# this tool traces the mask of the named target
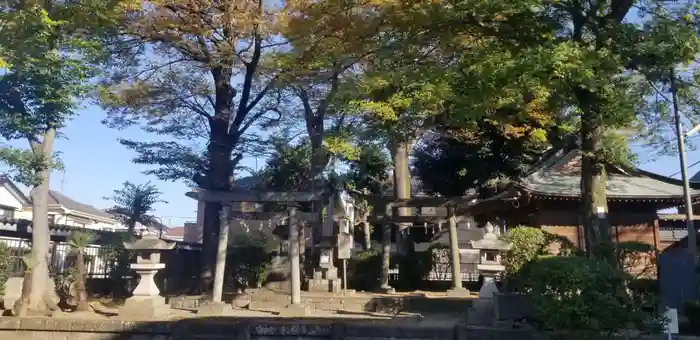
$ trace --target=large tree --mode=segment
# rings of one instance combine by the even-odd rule
[[[412,171],[421,181],[423,190],[428,193],[446,196],[462,196],[473,190],[486,197],[497,190],[499,185],[510,179],[516,179],[525,173],[538,160],[540,155],[551,145],[547,138],[549,127],[535,121],[528,124],[509,125],[494,120],[482,119],[469,128],[449,129],[441,129],[427,135],[419,142],[414,154]],[[514,128],[509,132],[508,127]]]
[[[205,189],[226,191],[232,187],[234,167],[244,155],[247,133],[252,126],[266,118],[279,119],[277,96],[265,97],[274,88],[279,74],[279,65],[267,58],[268,52],[278,51],[285,42],[279,38],[280,27],[286,24],[284,9],[277,5],[264,6],[263,1],[224,3],[217,1],[196,0],[188,1],[158,0],[126,6],[122,21],[118,31],[109,42],[113,48],[116,63],[112,77],[106,79],[100,102],[108,113],[108,123],[116,128],[137,124],[147,131],[171,137],[170,141],[150,142],[123,140],[123,144],[138,153],[135,162],[157,166],[146,172],[166,180],[185,180]],[[205,206],[202,275],[211,279],[218,232],[220,204],[207,202]]]
[[[492,45],[491,52],[485,55],[472,50],[462,53],[458,75],[463,78],[459,93],[463,99],[455,102],[455,107],[467,113],[460,116],[473,118],[477,114],[489,114],[505,106],[522,107],[533,104],[546,112],[567,114],[572,118],[580,137],[582,152],[582,213],[587,245],[590,255],[612,260],[611,242],[607,214],[604,139],[605,134],[617,129],[637,125],[639,113],[645,112],[652,89],[649,83],[657,81],[675,64],[694,60],[698,48],[696,26],[691,21],[693,3],[671,5],[662,1],[601,1],[564,1],[539,4],[533,12],[532,28],[528,44],[515,45],[509,44]]]
[[[86,4],[71,2],[37,1],[16,2],[4,2],[0,11],[0,42],[3,59],[8,65],[0,76],[0,133],[5,140],[17,140],[27,143],[28,149],[5,146],[0,150],[0,158],[14,170],[15,179],[31,187],[33,232],[32,237],[32,251],[28,263],[30,270],[20,299],[14,309],[17,314],[25,314],[29,311],[43,313],[56,307],[51,301],[48,280],[49,232],[48,209],[49,180],[51,171],[59,164],[53,150],[54,141],[61,128],[75,115],[80,100],[88,91],[88,80],[94,71],[93,64],[99,50],[85,34],[83,19],[97,8],[93,2]]]
[[[390,161],[383,149],[377,145],[370,145],[360,146],[360,151],[358,156],[347,160],[349,166],[349,170],[345,175],[346,187],[353,193],[357,214],[355,223],[359,222],[362,227],[363,237],[363,245],[365,250],[371,249],[371,226],[368,220],[373,208],[370,204],[366,196],[383,196],[389,187],[390,183],[389,179],[390,173]]]

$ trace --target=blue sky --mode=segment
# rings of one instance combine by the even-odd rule
[[[179,226],[196,219],[196,202],[184,195],[190,188],[181,182],[160,181],[152,176],[145,175],[141,172],[148,169],[147,165],[133,164],[131,160],[135,154],[120,144],[117,139],[122,138],[145,141],[155,139],[154,135],[142,131],[137,127],[122,131],[106,127],[100,122],[106,115],[100,108],[92,106],[82,110],[61,132],[63,136],[55,142],[55,151],[59,152],[66,171],[55,171],[51,177],[51,188],[61,192],[80,202],[92,205],[98,208],[107,208],[112,206],[112,201],[103,198],[113,195],[113,190],[121,188],[124,181],[128,180],[136,184],[141,184],[151,180],[163,194],[162,198],[168,202],[157,204],[155,214],[168,226]],[[27,146],[25,141],[12,141],[11,145],[24,148]],[[255,159],[246,159],[245,165],[255,168]],[[29,189],[20,185],[27,194]]]

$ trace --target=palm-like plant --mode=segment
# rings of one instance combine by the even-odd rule
[[[160,198],[161,193],[154,185],[149,182],[138,185],[125,181],[121,189],[114,190],[114,195],[108,198],[116,204],[108,211],[115,215],[127,226],[130,236],[134,235],[134,230],[137,223],[145,225],[154,224],[155,220],[151,214],[154,210],[154,206],[158,203],[167,203]]]
[[[85,230],[79,230],[71,232],[68,238],[68,242],[71,248],[71,255],[75,256],[75,275],[74,279],[77,303],[77,311],[89,311],[90,307],[87,300],[86,277],[85,248],[90,244],[95,241],[96,235],[92,232]]]
[[[138,185],[125,181],[121,189],[114,190],[112,197],[106,198],[112,200],[115,205],[107,211],[112,213],[123,223],[128,227],[128,238],[133,238],[136,224],[151,225],[155,224],[155,219],[151,214],[156,203],[168,203],[160,199],[161,192],[154,185],[149,182]],[[115,269],[115,282],[113,288],[114,297],[128,294],[128,288],[126,284],[122,284],[121,281],[128,273],[129,252],[125,251],[119,253],[117,265]],[[163,225],[159,223],[158,224],[162,231]]]

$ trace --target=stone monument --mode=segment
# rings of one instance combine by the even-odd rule
[[[319,251],[317,265],[314,269],[312,278],[308,283],[308,290],[311,292],[340,292],[342,287],[342,283],[335,263],[338,253],[337,245],[339,233],[344,232],[343,228],[347,226],[342,221],[353,217],[354,209],[351,198],[346,192],[333,189],[330,195],[325,218],[321,223],[321,234],[317,247]]]
[[[483,282],[479,292],[479,298],[473,302],[472,309],[470,312],[469,322],[477,324],[490,324],[494,313],[494,306],[493,302],[494,294],[498,293],[498,288],[496,284],[496,278],[505,271],[505,267],[502,263],[502,253],[511,249],[511,245],[499,239],[494,232],[494,227],[488,222],[485,227],[485,233],[481,240],[471,241],[472,248],[479,251],[480,257],[480,261],[477,265],[477,269],[482,277]]]
[[[154,277],[158,271],[165,268],[165,264],[160,262],[160,256],[162,252],[173,249],[175,244],[161,240],[156,235],[147,235],[140,239],[133,242],[125,242],[124,247],[135,252],[137,256],[136,263],[129,265],[140,277],[140,280],[133,292],[133,296],[126,300],[125,304],[122,310],[125,315],[136,317],[154,317],[168,313],[169,309],[165,302],[165,298],[160,296],[160,292],[155,282]]]

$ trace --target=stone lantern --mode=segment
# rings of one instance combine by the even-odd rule
[[[505,271],[505,267],[502,263],[502,254],[510,249],[511,245],[499,239],[494,232],[494,227],[488,222],[485,227],[485,234],[481,240],[471,241],[472,248],[479,250],[480,261],[477,265],[477,269],[483,278],[483,282],[479,292],[479,299],[492,299],[494,294],[499,292],[495,282],[496,277]]]
[[[154,277],[159,270],[164,269],[166,265],[160,262],[160,257],[162,252],[173,249],[175,244],[161,240],[156,235],[147,235],[142,238],[133,242],[125,242],[124,247],[128,250],[135,251],[137,258],[136,263],[129,265],[140,277],[140,280],[133,292],[133,296],[126,300],[124,309],[129,310],[128,315],[153,316],[167,311],[164,297],[160,297],[160,292],[155,282]]]

